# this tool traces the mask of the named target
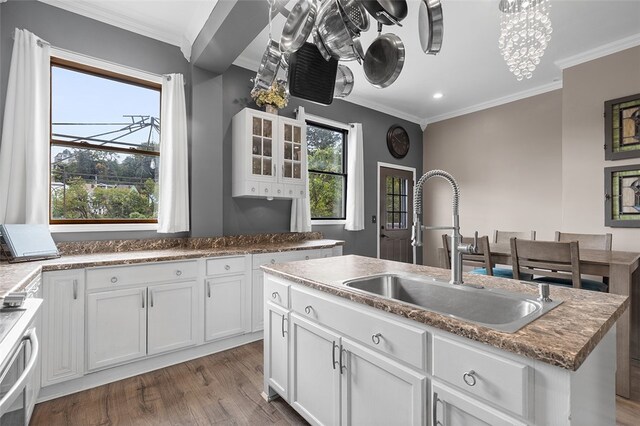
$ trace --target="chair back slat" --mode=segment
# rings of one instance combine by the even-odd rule
[[[544,277],[555,278],[562,278],[571,280],[573,287],[577,288],[581,288],[579,256],[579,246],[577,241],[564,242],[530,241],[511,238],[511,254],[513,266],[514,279],[521,279],[522,275],[526,274]]]
[[[589,234],[567,233],[556,231],[555,236],[555,241],[562,242],[577,241],[582,249],[604,250],[611,251],[612,249],[612,233],[600,234]]]
[[[536,231],[525,232],[503,231],[498,230],[494,230],[493,239],[493,243],[509,243],[511,238],[516,238],[524,240],[536,240]]]

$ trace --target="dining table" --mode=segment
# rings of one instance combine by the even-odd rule
[[[616,394],[625,398],[630,398],[631,386],[631,362],[632,354],[637,358],[640,344],[639,332],[640,310],[638,292],[640,288],[640,253],[632,252],[585,249],[579,249],[580,271],[582,275],[591,275],[609,278],[609,293],[629,296],[631,299],[629,307],[616,323],[617,347]],[[509,241],[504,243],[490,243],[491,259],[496,264],[511,265],[511,250]],[[441,247],[439,251],[440,266],[445,268],[444,257],[444,251]]]

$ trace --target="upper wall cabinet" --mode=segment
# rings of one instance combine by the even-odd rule
[[[306,126],[304,122],[291,119],[248,108],[245,108],[234,117],[232,126],[233,138],[233,169],[232,196],[237,197],[285,198],[303,198],[306,194],[305,186],[307,169],[306,150]]]

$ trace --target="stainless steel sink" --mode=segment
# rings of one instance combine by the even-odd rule
[[[562,303],[562,301],[540,302],[533,296],[493,289],[477,288],[466,286],[454,285],[430,277],[402,274],[380,274],[345,281],[343,284],[348,287],[418,306],[425,309],[455,318],[474,323],[499,331],[513,333]]]

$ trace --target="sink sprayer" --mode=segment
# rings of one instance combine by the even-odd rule
[[[462,237],[459,230],[459,204],[460,192],[459,187],[455,179],[448,172],[441,170],[431,170],[420,177],[414,189],[413,223],[411,240],[413,246],[422,246],[422,230],[451,230],[451,284],[459,285],[463,285],[462,272],[462,254],[473,254],[477,253],[477,238],[478,234],[476,231],[473,244],[461,244]],[[452,226],[423,226],[420,221],[420,217],[422,213],[422,188],[425,182],[433,177],[439,177],[448,181],[452,188],[453,193],[452,208]]]

